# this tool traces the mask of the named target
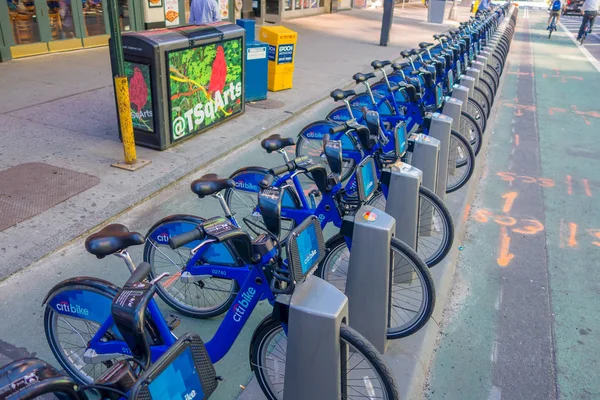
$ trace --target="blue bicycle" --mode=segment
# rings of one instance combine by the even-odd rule
[[[297,266],[281,260],[281,246],[271,232],[261,234],[252,240],[227,217],[214,217],[196,225],[190,230],[169,237],[167,241],[172,249],[187,248],[189,260],[184,270],[178,272],[178,278],[198,282],[209,276],[235,281],[240,289],[234,296],[233,306],[229,309],[212,339],[205,344],[210,361],[215,364],[227,354],[258,302],[265,299],[273,305],[278,294],[290,294],[317,268],[324,254],[323,240],[318,219],[312,217],[307,219],[293,231],[298,235],[310,229],[318,246],[312,263],[299,274]],[[61,282],[52,289],[44,301],[46,308],[44,323],[47,340],[56,358],[67,373],[80,383],[90,383],[122,358],[131,356],[133,351],[126,340],[126,333],[117,328],[110,309],[121,289],[101,278],[79,277]],[[359,334],[350,327],[343,325],[340,329],[340,341],[346,350],[343,354],[341,384],[347,398],[370,398],[399,399],[394,380],[380,354]],[[286,321],[280,318],[286,311],[280,309],[278,313],[265,317],[254,332],[250,350],[250,364],[267,399],[283,399],[283,386],[286,349]],[[86,240],[86,250],[100,259],[111,254],[122,258],[133,274],[128,283],[136,290],[135,282],[145,286],[167,281],[165,272],[148,283],[142,283],[150,273],[152,267],[146,262],[135,267],[127,251],[127,247],[143,244],[146,240],[141,234],[128,231],[126,227],[115,224],[106,227]],[[144,320],[137,319],[139,328],[146,332],[149,358],[148,362],[155,362],[177,342],[173,331],[176,325],[165,319],[150,293],[145,294],[147,314]],[[267,188],[259,193],[259,202],[267,227],[278,226],[283,192],[278,188]],[[207,196],[234,185],[231,180],[210,177],[197,183],[198,193]],[[214,246],[230,253],[229,257],[237,263],[231,265],[210,261]],[[131,303],[136,306],[139,296],[133,299],[123,298],[123,308]]]

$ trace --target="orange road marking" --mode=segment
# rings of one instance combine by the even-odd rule
[[[463,224],[467,221],[470,212],[471,206],[470,204],[466,204],[464,209]]]
[[[573,248],[577,247],[576,235],[577,231],[577,224],[570,222],[569,225],[569,232],[570,230],[568,245]]]
[[[164,282],[163,287],[166,289],[170,287],[174,282],[178,280],[181,275],[181,272],[179,272],[169,278]]]
[[[587,232],[596,239],[600,240],[600,230],[598,229],[587,229]],[[596,246],[600,247],[600,241],[597,241],[595,240],[591,242]]]
[[[544,226],[540,221],[533,219],[524,219],[521,221],[527,224],[522,227],[524,228],[518,228],[512,229],[513,232],[528,235],[533,235],[538,233],[539,232],[544,230]]]
[[[511,212],[510,211],[513,205],[514,201],[518,195],[518,193],[516,192],[509,192],[502,195],[502,198],[506,200],[502,211],[505,213]]]
[[[517,176],[517,178],[522,178],[523,183],[536,183],[537,181],[538,180],[534,178],[529,176]]]
[[[515,139],[515,145],[518,146],[519,146],[519,135],[517,134],[514,135]]]
[[[591,191],[590,189],[588,180],[584,178],[582,180],[586,195],[589,197],[592,197]]]
[[[572,179],[570,175],[566,175],[567,193],[570,195],[572,195]]]
[[[501,215],[497,216],[493,216],[493,221],[502,226],[512,226],[516,224],[517,222],[515,218],[508,216],[504,216]]]
[[[500,248],[499,255],[497,259],[498,265],[502,267],[506,267],[514,257],[515,255],[510,253],[510,238],[507,232],[506,227],[502,226],[500,230]]]
[[[475,221],[483,223],[488,222],[488,218],[493,214],[489,211],[484,209],[480,209],[475,212],[473,218]]]
[[[540,186],[545,187],[552,187],[555,185],[553,180],[548,178],[538,178],[538,179],[540,182]]]
[[[514,181],[514,176],[515,178],[516,174],[508,172],[498,172],[497,175],[503,180],[510,182]]]

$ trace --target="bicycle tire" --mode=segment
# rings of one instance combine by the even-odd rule
[[[57,320],[58,317],[66,317],[58,313],[47,304],[44,315],[44,329],[47,341],[52,352],[56,359],[65,371],[79,384],[90,384],[106,370],[112,366],[112,361],[96,364],[88,364],[83,361],[83,352],[79,354],[73,351],[75,343],[69,342],[71,353],[68,355],[59,349],[64,346],[59,344],[59,330]],[[67,325],[75,329],[72,323],[84,321],[97,326],[95,330],[91,332],[88,325],[86,329],[87,332],[82,331],[78,332],[78,336],[84,341],[89,342],[101,325],[96,322],[73,317]],[[108,298],[112,301],[113,297],[109,296],[103,292],[89,287],[78,285],[70,285],[59,290],[56,293],[68,290],[83,290],[92,292]],[[96,371],[96,366],[100,366],[99,373],[93,377],[82,373],[82,370],[89,365],[94,365],[93,370]],[[80,348],[84,349],[87,348],[87,342]],[[81,367],[76,366],[77,362],[83,363]],[[89,335],[89,338],[84,338],[84,335]]]
[[[486,119],[486,125],[487,123],[487,119],[490,114],[491,110],[491,102],[487,95],[485,93],[479,86],[475,86],[473,96],[474,100],[476,100],[482,107],[484,111]]]
[[[389,274],[391,280],[404,276],[406,280],[402,282],[391,282],[392,288],[390,303],[390,315],[387,334],[388,339],[396,339],[408,336],[416,332],[425,325],[431,316],[435,305],[435,290],[433,280],[426,264],[408,245],[393,237],[391,243],[391,250],[394,255],[394,266]],[[336,235],[326,242],[327,254],[319,265],[315,274],[337,287],[340,291],[345,292],[346,279],[349,256],[348,248],[344,236]],[[402,318],[401,311],[411,318],[401,326],[397,324],[395,317]],[[422,295],[421,300],[416,299],[418,287],[412,285],[415,280],[414,276],[418,278]],[[408,312],[413,311],[406,307],[419,308],[412,317]],[[399,293],[405,290],[410,293],[410,297]],[[401,300],[403,296],[410,299],[409,302]],[[410,301],[421,302],[417,307]],[[398,275],[392,278],[397,271]]]
[[[550,39],[552,35],[553,30],[551,29],[549,29],[548,39]]]
[[[448,164],[454,163],[454,169],[464,167],[464,171],[454,183],[449,183],[452,174],[449,172],[453,169],[449,168],[448,172],[446,188],[446,193],[454,192],[464,186],[470,179],[473,174],[475,167],[475,154],[469,142],[460,134],[454,130],[451,130],[450,147],[450,151]],[[456,153],[459,157],[455,157]]]
[[[285,375],[278,372],[281,368],[277,359],[284,363],[287,356],[287,341],[281,323],[276,321],[269,314],[261,323],[255,332],[250,347],[250,364],[261,389],[268,400],[283,400],[284,381],[276,384],[281,390],[273,389],[272,379],[267,375],[269,371],[274,372],[284,379]],[[391,400],[400,400],[393,374],[380,353],[360,333],[343,323],[340,328],[340,339],[349,346],[342,346],[349,351],[354,350],[365,358],[382,385],[377,385],[377,389],[381,389],[382,398],[376,395],[376,397]],[[360,382],[365,380],[364,372],[360,372],[360,376],[355,379],[340,379],[340,382],[356,381]],[[361,399],[374,398],[362,393],[362,390],[353,389],[352,392]],[[274,346],[270,346],[271,340],[281,335],[281,340],[285,339],[285,344],[278,343]],[[266,353],[270,348],[281,353],[267,358]],[[278,365],[277,369],[268,367],[268,358],[274,365]],[[348,359],[342,362],[342,366],[346,366]],[[343,399],[352,399],[353,396],[347,397],[343,395]],[[351,372],[355,369],[344,367]],[[371,382],[371,378],[365,376]],[[342,389],[342,393],[348,391]]]
[[[321,161],[320,157],[316,157],[309,154],[311,150],[319,149],[319,152],[322,147],[322,139],[314,140],[307,139],[303,136],[299,136],[296,142],[296,146],[295,150],[297,158],[305,155],[318,160],[316,161]],[[340,174],[342,182],[350,177],[354,171],[356,164],[353,159],[344,159],[343,162],[342,173]],[[310,142],[315,142],[315,145],[311,145]],[[329,173],[329,166],[327,165],[326,167]]]
[[[487,123],[487,119],[485,111],[483,107],[475,98],[469,97],[465,108],[464,109],[467,113],[473,117],[478,124],[481,130],[481,132],[485,132],[486,127]]]
[[[423,186],[419,186],[419,213],[417,235],[417,254],[426,264],[430,268],[436,265],[445,258],[452,246],[454,238],[454,227],[453,220],[449,211],[445,204],[434,192]],[[367,204],[379,209],[385,211],[386,200],[382,192],[378,192]],[[438,243],[433,244],[431,239],[433,231],[443,232]]]
[[[493,81],[494,97],[495,95],[496,97],[499,86],[499,77],[496,72],[492,67],[488,65],[483,74],[489,78],[492,83]]]
[[[480,81],[484,90],[490,97],[490,104],[493,106],[496,94],[496,88],[495,83],[493,79],[490,75],[486,74],[486,73],[485,69],[481,75],[480,80]]]
[[[460,134],[468,140],[471,145],[476,156],[478,155],[481,149],[483,138],[483,134],[479,125],[473,117],[465,111],[461,111],[461,117],[459,123]]]
[[[177,223],[190,225],[190,231],[195,226],[190,220],[174,216],[164,223],[154,226],[147,234],[143,254],[143,260],[151,265],[151,270],[149,276],[151,280],[164,272],[169,272],[169,278],[161,280],[156,286],[158,296],[170,307],[184,315],[195,318],[206,319],[221,315],[229,310],[239,290],[239,285],[235,280],[212,277],[196,282],[182,282],[178,280],[179,274],[185,267],[191,256],[188,248],[173,249],[167,244],[162,244],[152,240],[153,232],[164,231],[163,226]],[[206,307],[200,307],[201,299],[206,302],[210,300],[217,299],[216,303]],[[170,288],[176,288],[177,292],[171,292]],[[221,293],[230,293],[220,298]],[[192,303],[195,298],[197,306]],[[175,261],[181,261],[181,264],[176,264]],[[160,254],[160,259],[156,257]],[[189,297],[190,302],[186,302]]]

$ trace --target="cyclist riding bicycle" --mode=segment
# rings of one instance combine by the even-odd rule
[[[550,25],[553,17],[556,16],[555,25],[560,21],[560,13],[562,6],[561,1],[559,0],[554,0],[549,8],[550,14],[547,25],[548,25],[547,30],[551,29],[550,28]]]
[[[582,5],[581,9],[583,16],[582,23],[579,30],[577,40],[579,41],[582,37],[585,31],[585,28],[589,21],[589,27],[588,34],[592,33],[592,29],[596,17],[600,8],[600,4],[599,0],[585,0],[584,4]]]

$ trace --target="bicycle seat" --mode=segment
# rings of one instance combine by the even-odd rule
[[[130,232],[127,227],[120,224],[110,224],[99,231],[89,236],[85,242],[85,248],[90,253],[101,259],[108,255],[110,255],[134,245],[139,245],[145,242],[144,236],[136,232]]]
[[[376,70],[380,69],[386,66],[391,64],[391,61],[387,60],[382,61],[376,60],[371,63],[371,66]]]
[[[371,79],[375,77],[375,74],[371,72],[371,73],[366,74],[358,73],[354,74],[352,78],[354,79],[357,84],[360,83],[366,82],[369,79]]]
[[[426,42],[422,42],[417,45],[422,49],[424,49],[428,47],[433,46],[433,43]]]
[[[283,138],[278,134],[274,134],[261,141],[261,147],[269,153],[285,148],[285,147],[295,145],[295,142],[293,138]]]
[[[411,55],[410,52],[408,50],[404,50],[400,52],[400,55],[405,58],[411,57],[409,56]]]
[[[356,92],[353,90],[346,90],[336,89],[330,93],[330,96],[336,101],[344,100],[349,97],[352,96],[356,95]]]
[[[402,69],[404,66],[402,64],[398,63],[393,63],[392,62],[391,67],[394,71],[402,70]]]
[[[234,187],[235,185],[234,181],[230,179],[226,178],[220,178],[215,174],[210,173],[203,176],[199,179],[193,181],[191,185],[191,190],[200,198],[217,193],[221,190]]]

